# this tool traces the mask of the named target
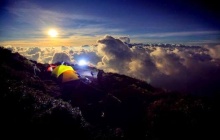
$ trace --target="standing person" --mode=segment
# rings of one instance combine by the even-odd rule
[[[92,70],[91,72],[92,78],[94,75],[93,71]]]
[[[103,73],[105,72],[102,70],[98,70],[97,79],[99,84],[102,85]]]
[[[37,72],[42,72],[40,70],[36,65],[35,63],[33,66],[34,71],[34,75],[37,76]]]

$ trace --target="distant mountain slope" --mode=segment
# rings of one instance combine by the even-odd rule
[[[62,136],[62,138],[67,137],[94,140],[110,139],[129,140],[137,139],[142,140],[146,139],[150,140],[175,139],[189,139],[193,138],[198,139],[204,138],[211,139],[218,137],[217,128],[219,124],[219,106],[220,102],[218,97],[213,98],[185,95],[173,92],[166,92],[160,89],[155,88],[145,82],[127,76],[114,73],[103,73],[101,80],[93,77],[87,77],[92,81],[88,83],[84,83],[75,91],[71,90],[71,86],[67,89],[63,90],[62,86],[58,83],[56,78],[46,71],[48,64],[41,64],[27,59],[17,53],[11,53],[11,51],[0,46],[0,109],[1,113],[0,120],[1,127],[4,131],[8,131],[12,133],[19,131],[21,126],[26,130],[34,128],[33,134],[38,135],[45,134],[45,132],[52,137]],[[71,96],[67,99],[62,98],[65,90],[78,98]],[[41,71],[35,75],[33,67],[34,63]],[[10,127],[10,129],[5,128]]]

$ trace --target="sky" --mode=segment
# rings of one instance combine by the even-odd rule
[[[88,63],[107,72],[114,72],[143,80],[151,84],[152,86],[169,90],[194,94],[219,94],[220,72],[220,9],[216,0],[203,1],[197,0],[94,0],[4,0],[0,0],[0,45],[19,53],[29,59],[42,63],[54,63],[63,61],[72,63],[76,63],[83,59]],[[184,44],[182,45],[172,45],[174,44]]]
[[[58,0],[0,0],[0,45],[3,46],[28,47],[48,47],[71,46],[93,45],[97,43],[98,40],[106,35],[109,35],[117,38],[122,37],[128,37],[131,39],[131,43],[164,43],[194,45],[201,45],[220,44],[220,10],[216,1],[214,0],[205,1],[193,0]],[[48,35],[49,29],[54,29],[57,33],[57,37],[52,37]]]

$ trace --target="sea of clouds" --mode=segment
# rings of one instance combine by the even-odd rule
[[[194,94],[202,94],[207,95],[220,92],[220,45],[210,46],[179,46],[177,45],[168,47],[164,46],[141,45],[130,44],[130,39],[126,37],[115,38],[107,35],[97,41],[97,45],[91,46],[85,45],[81,47],[65,47],[67,46],[57,47],[9,47],[13,52],[17,52],[29,59],[42,63],[53,63],[65,61],[71,63],[76,63],[80,60],[83,59],[92,65],[96,66],[98,69],[102,69],[106,72],[113,72],[126,75],[146,81],[156,87],[163,88],[169,90],[175,90],[181,92],[186,92]]]

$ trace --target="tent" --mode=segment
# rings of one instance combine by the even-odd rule
[[[62,83],[74,80],[78,80],[79,78],[76,72],[71,66],[64,65],[60,65],[58,66],[52,71],[52,75],[56,76]]]

